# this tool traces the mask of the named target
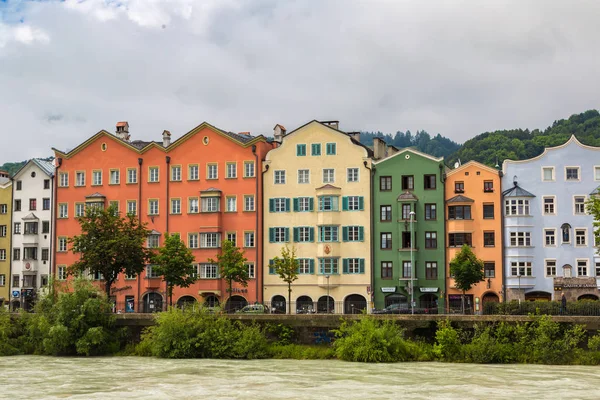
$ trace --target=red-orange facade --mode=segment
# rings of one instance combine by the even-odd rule
[[[116,135],[101,131],[73,150],[66,152],[54,149],[57,157],[56,219],[53,274],[58,281],[69,279],[64,272],[79,257],[70,250],[67,239],[81,232],[76,218],[89,203],[116,204],[122,214],[134,211],[152,232],[148,240],[148,247],[162,247],[165,232],[178,234],[194,254],[199,279],[188,288],[174,288],[173,302],[197,302],[201,304],[220,305],[230,297],[225,281],[218,276],[218,268],[209,262],[210,257],[215,260],[223,240],[234,240],[237,246],[244,250],[251,278],[246,288],[234,283],[230,301],[234,307],[262,301],[262,252],[259,246],[262,241],[261,173],[264,156],[273,147],[264,137],[226,132],[204,122],[171,144],[169,131],[163,132],[163,142],[130,141],[127,123],[118,123]],[[164,309],[166,302],[166,283],[152,274],[152,267],[148,266],[139,276],[127,277],[121,274],[110,291],[117,309],[123,312],[150,312]]]

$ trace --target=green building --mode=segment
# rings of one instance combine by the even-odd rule
[[[415,313],[440,311],[444,310],[445,268],[444,164],[442,158],[436,158],[411,149],[398,150],[386,147],[381,143],[374,143],[375,153],[373,189],[373,217],[374,231],[373,246],[374,260],[373,293],[374,307],[379,310],[394,303],[400,303],[401,312],[411,313],[411,299],[414,298]],[[411,279],[414,289],[411,298]],[[410,271],[413,264],[415,271]]]

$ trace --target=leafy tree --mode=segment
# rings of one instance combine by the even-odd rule
[[[600,243],[600,197],[597,195],[592,195],[588,200],[586,205],[586,209],[587,213],[593,216],[594,220],[593,224],[594,228],[594,235],[595,243]],[[600,246],[597,250],[597,254],[600,255]]]
[[[228,285],[229,291],[228,300],[232,295],[232,285],[234,281],[245,287],[247,286],[249,278],[248,270],[245,264],[247,260],[244,256],[243,252],[233,244],[233,242],[227,240],[222,243],[221,254],[217,254],[217,260],[209,259],[209,262],[218,264],[219,266],[221,278],[225,279]],[[228,312],[230,307],[228,302]]]
[[[295,256],[295,248],[290,249],[286,246],[281,249],[281,258],[276,256],[273,260],[273,267],[275,272],[282,280],[288,284],[288,313],[291,313],[291,294],[292,290],[291,285],[294,281],[298,279],[298,261]]]
[[[107,209],[96,207],[89,207],[84,216],[77,218],[81,228],[81,234],[69,239],[73,253],[79,255],[80,259],[69,267],[69,274],[84,273],[88,271],[93,274],[101,274],[105,282],[105,293],[110,297],[110,290],[120,273],[135,275],[142,272],[151,255],[149,251],[145,246],[145,242],[150,232],[135,216],[129,214],[125,217],[121,217],[115,207],[111,206]]]
[[[462,290],[462,312],[465,313],[465,292],[469,290],[479,282],[484,281],[484,263],[476,257],[469,246],[465,244],[450,263],[450,272],[455,282],[455,286],[460,290]]]
[[[167,290],[169,298],[169,305],[173,306],[172,298],[174,286],[183,287],[188,287],[196,281],[196,271],[192,264],[195,258],[190,249],[189,250],[178,235],[170,235],[165,232],[165,238],[164,245],[153,257],[153,268],[157,274],[162,276],[167,285]]]

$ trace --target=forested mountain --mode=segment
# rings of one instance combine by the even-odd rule
[[[364,145],[371,146],[375,137],[381,137],[387,144],[392,145],[398,148],[413,147],[417,150],[433,156],[439,157],[443,156],[446,157],[459,149],[460,145],[453,141],[438,134],[432,138],[426,131],[422,130],[413,135],[410,131],[404,132],[398,131],[394,136],[380,132],[361,132],[360,139]]]

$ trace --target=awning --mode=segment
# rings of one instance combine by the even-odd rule
[[[438,287],[420,287],[420,292],[425,293],[437,293],[439,289]]]
[[[199,295],[203,297],[207,297],[213,295],[219,297],[221,296],[221,291],[219,290],[207,290],[203,291],[199,291]]]

